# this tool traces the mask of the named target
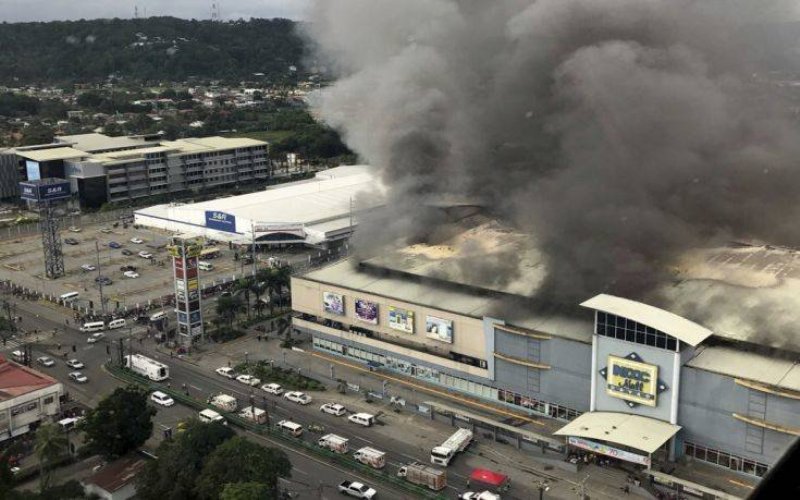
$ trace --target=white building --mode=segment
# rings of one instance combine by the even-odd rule
[[[59,414],[60,410],[60,398],[64,391],[63,385],[52,378],[32,369],[6,359],[0,355],[0,441],[23,434],[36,427],[40,422]]]

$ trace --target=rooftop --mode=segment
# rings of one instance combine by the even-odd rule
[[[110,493],[117,491],[122,488],[135,479],[146,464],[145,459],[137,456],[128,456],[119,459],[106,465],[96,473],[82,481],[86,484],[93,484]]]
[[[89,156],[86,152],[75,149],[71,147],[55,147],[54,148],[27,150],[16,150],[16,154],[21,157],[34,161],[41,162],[57,160],[72,159]]]
[[[589,412],[581,415],[554,433],[555,435],[568,436],[576,436],[591,439],[597,439],[619,444],[649,453],[653,453],[682,428],[657,419],[630,414],[610,412]]]
[[[737,378],[753,380],[774,387],[800,392],[800,366],[796,360],[781,359],[765,355],[722,346],[702,346],[697,354],[685,364],[687,366]]]
[[[6,401],[34,391],[42,389],[58,383],[55,379],[27,367],[6,359],[0,354],[0,402]]]
[[[118,149],[142,147],[147,145],[148,143],[141,140],[122,136],[118,137],[114,137],[98,133],[87,133],[83,134],[56,136],[56,141],[64,143],[73,143],[72,146],[78,150],[91,153]]]

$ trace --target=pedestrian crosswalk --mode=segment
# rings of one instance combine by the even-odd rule
[[[0,351],[6,351],[10,352],[19,348],[23,346],[26,342],[20,339],[16,338],[11,338],[0,341]]]

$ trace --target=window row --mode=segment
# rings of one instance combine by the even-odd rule
[[[759,477],[763,477],[766,473],[769,467],[768,465],[744,458],[740,456],[731,454],[687,441],[684,444],[684,450],[685,454],[699,460],[728,468],[735,471]]]
[[[630,342],[656,347],[673,351],[677,350],[677,339],[665,333],[645,325],[626,318],[598,311],[596,325],[596,334]]]

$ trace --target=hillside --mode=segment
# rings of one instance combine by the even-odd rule
[[[267,82],[277,83],[298,77],[289,67],[300,67],[303,49],[302,40],[295,34],[293,21],[283,19],[242,21],[226,23],[160,17],[144,19],[111,19],[64,22],[0,24],[0,84],[13,85],[36,83],[58,83],[102,81],[112,74],[126,80],[153,81],[182,81],[192,76],[224,80],[253,79],[253,73],[263,73]]]

